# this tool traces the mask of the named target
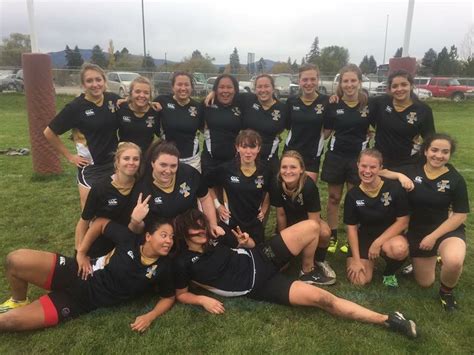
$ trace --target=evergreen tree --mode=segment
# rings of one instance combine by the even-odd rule
[[[108,62],[104,53],[99,45],[95,45],[92,50],[92,55],[90,60],[92,64],[93,63],[98,65],[102,68],[106,68],[108,63]]]
[[[264,59],[263,58],[262,56],[257,63],[257,69],[258,73],[263,73],[265,72],[265,68],[266,64]]]
[[[437,58],[437,53],[433,50],[435,49],[431,48],[426,52],[425,53],[421,63],[427,70],[427,72],[432,72],[434,64]]]
[[[433,74],[440,75],[457,75],[461,73],[462,69],[461,64],[458,59],[457,49],[455,45],[451,46],[449,53],[445,46],[438,55],[436,60],[433,65]]]
[[[403,52],[403,48],[401,47],[399,47],[396,51],[394,55],[395,58],[397,58],[401,57]]]
[[[65,68],[71,69],[75,68],[79,68],[83,63],[84,62],[82,58],[81,54],[77,45],[75,47],[72,51],[68,45],[66,45],[65,54],[66,59],[66,63]]]
[[[191,59],[197,58],[195,59],[199,59],[204,58],[199,50],[195,50],[192,52]]]
[[[369,58],[369,73],[377,73],[377,63],[373,55],[372,54]]]
[[[312,44],[311,48],[309,52],[306,56],[306,62],[316,64],[318,64],[321,54],[321,52],[319,48],[319,40],[318,36],[316,36]]]
[[[150,71],[156,68],[156,65],[153,58],[150,54],[148,54],[143,58],[142,67],[142,68],[146,70],[150,70]]]
[[[362,60],[360,64],[359,63],[359,67],[362,73],[366,74],[369,73],[370,68],[369,67],[369,60],[368,55],[365,55]]]
[[[230,56],[229,61],[231,74],[235,74],[239,73],[240,67],[240,62],[238,52],[236,47],[234,47],[234,49],[231,55]]]
[[[474,57],[468,57],[466,61],[463,63],[463,67],[462,74],[465,76],[474,77]]]
[[[299,67],[295,59],[292,65],[291,64],[292,72],[294,73],[298,73],[299,69]]]

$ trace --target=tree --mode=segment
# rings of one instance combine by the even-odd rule
[[[404,48],[401,47],[397,48],[397,49],[394,55],[395,58],[399,58],[402,57],[403,49]]]
[[[295,59],[292,65],[291,64],[292,71],[293,73],[297,73],[299,69],[299,67]]]
[[[369,72],[367,73],[377,73],[377,63],[373,55],[372,54],[369,58]]]
[[[449,53],[445,46],[438,55],[436,60],[433,65],[433,74],[438,75],[455,75],[460,74],[461,70],[462,70],[462,66],[458,59],[457,49],[455,45],[451,46]]]
[[[465,62],[464,60],[463,65],[462,74],[466,76],[473,77],[474,77],[474,57],[469,57]]]
[[[99,45],[95,45],[92,50],[92,53],[90,61],[95,64],[99,65],[102,68],[106,68],[108,62],[104,54],[104,53]]]
[[[69,69],[78,68],[82,65],[84,61],[77,45],[75,47],[72,51],[68,45],[66,45],[65,54],[66,59],[66,63],[65,67]]]
[[[108,64],[107,68],[110,69],[114,69],[115,67],[116,62],[115,59],[113,41],[111,40],[109,41],[108,54]]]
[[[191,59],[200,58],[198,59],[204,58],[199,50],[197,50],[197,49],[193,51],[191,55]]]
[[[207,54],[207,53],[203,56],[199,50],[194,50],[191,55],[191,56],[183,58],[182,62],[176,65],[175,68],[177,70],[191,72],[216,73],[216,66],[212,63],[215,59]]]
[[[230,56],[229,61],[230,66],[230,70],[231,74],[237,74],[240,70],[240,62],[238,52],[236,47],[234,47],[234,49]]]
[[[330,74],[336,73],[344,66],[348,63],[349,59],[349,52],[346,48],[338,46],[330,46],[322,48],[319,60],[319,67],[322,73]]]
[[[156,68],[156,65],[152,56],[148,53],[143,59],[142,64],[142,68],[146,70],[150,70],[150,71]]]
[[[321,52],[319,48],[319,40],[318,36],[316,36],[311,46],[311,48],[307,55],[306,56],[306,62],[315,64],[319,64],[319,60],[320,58]]]
[[[2,40],[3,44],[0,47],[0,65],[7,66],[17,67],[21,67],[21,57],[23,53],[27,52],[31,52],[31,46],[30,39],[29,35],[18,33],[11,33],[8,38],[3,38]]]
[[[426,52],[425,52],[424,56],[422,59],[421,63],[424,68],[423,72],[424,70],[427,74],[433,71],[433,67],[437,59],[437,54],[432,47]]]
[[[368,55],[365,55],[362,60],[360,64],[359,65],[360,70],[365,74],[369,73],[370,68],[369,67],[369,60]]]
[[[473,59],[474,57],[474,25],[471,25],[468,30],[461,44],[461,56],[466,62]]]
[[[262,56],[257,63],[257,72],[260,73],[264,73],[265,71],[266,64],[264,59],[263,58]]]
[[[291,62],[290,64],[283,62],[278,62],[273,65],[271,72],[275,74],[284,73],[290,73],[291,71]]]

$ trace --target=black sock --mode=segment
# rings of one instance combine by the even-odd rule
[[[335,229],[331,229],[331,239],[335,240],[336,242],[338,238],[337,235],[337,228]]]
[[[405,259],[403,260],[397,260],[387,257],[389,256],[384,255],[383,257],[386,262],[386,266],[382,276],[385,276],[394,275],[397,270],[401,268],[405,261]]]
[[[449,287],[445,285],[441,282],[440,283],[440,287],[439,292],[441,293],[448,294],[453,292],[454,287]]]
[[[315,250],[315,255],[314,260],[317,262],[324,262],[327,254],[327,248],[329,247],[317,247],[316,252]]]

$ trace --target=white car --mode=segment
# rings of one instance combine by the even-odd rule
[[[122,98],[128,95],[129,91],[129,87],[131,83],[136,77],[140,76],[140,74],[133,72],[108,72],[107,75],[108,87],[108,91],[113,92],[117,94]]]
[[[429,99],[433,96],[432,95],[431,91],[421,88],[414,87],[414,92],[420,100],[424,100]],[[385,82],[383,83],[382,83],[377,87],[369,92],[370,96],[379,96],[383,95],[387,93],[387,83]]]
[[[248,81],[238,81],[239,85],[239,92],[244,93],[250,93],[251,91],[252,83]],[[217,77],[209,77],[206,82],[205,87],[205,89],[207,94],[211,92],[213,90],[213,86]]]

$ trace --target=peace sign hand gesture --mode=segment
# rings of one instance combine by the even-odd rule
[[[131,215],[131,220],[136,223],[139,224],[142,222],[147,215],[149,211],[149,207],[148,203],[149,199],[150,201],[151,195],[149,195],[143,200],[142,201],[143,196],[141,192],[138,197],[137,203]]]
[[[255,243],[252,238],[251,238],[247,232],[242,232],[239,226],[235,227],[237,228],[231,230],[234,235],[236,238],[239,244],[237,245],[240,247],[253,248],[255,245]]]

